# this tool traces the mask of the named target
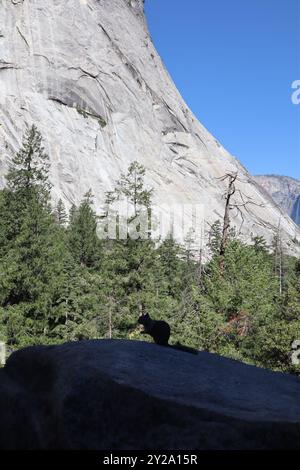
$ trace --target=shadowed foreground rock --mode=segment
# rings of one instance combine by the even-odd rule
[[[274,373],[203,352],[196,355],[186,353],[143,342],[102,340],[70,343],[59,346],[44,346],[27,348],[14,353],[0,372],[0,415],[1,421],[0,448],[69,448],[92,449],[164,449],[225,449],[300,448],[300,379],[289,375]]]

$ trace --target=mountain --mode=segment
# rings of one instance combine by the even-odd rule
[[[274,175],[258,175],[260,176],[255,176],[255,180],[269,193],[277,204],[285,211],[286,211],[297,224],[300,225],[300,181],[296,179],[290,177]]]
[[[300,196],[299,194],[294,204],[293,209],[291,216],[292,220],[294,220],[296,224],[300,225]]]
[[[282,240],[289,252],[299,253],[300,232],[288,216],[275,205],[247,171],[198,121],[184,102],[165,68],[152,43],[145,19],[142,0],[38,0],[0,0],[1,15],[0,20],[0,185],[5,185],[4,176],[13,153],[19,148],[26,125],[36,124],[44,137],[45,147],[51,158],[51,180],[53,184],[53,200],[63,199],[68,207],[73,203],[77,204],[90,187],[95,195],[95,206],[98,212],[102,211],[105,192],[113,188],[116,181],[134,159],[140,161],[147,169],[147,184],[155,189],[155,205],[161,208],[163,222],[167,221],[172,208],[178,230],[180,226],[178,219],[184,212],[189,223],[196,218],[195,230],[198,237],[216,220],[224,217],[224,195],[229,185],[224,175],[237,172],[236,192],[232,199],[236,207],[231,212],[232,223],[248,243],[253,235],[262,235],[270,242],[281,218]]]

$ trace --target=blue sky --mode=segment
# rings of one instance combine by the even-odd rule
[[[280,174],[300,178],[300,105],[293,105],[291,99],[292,92],[291,85],[294,80],[300,80],[300,0],[146,0],[146,13],[152,38],[168,70],[185,100],[197,117],[220,142],[249,169],[252,174]]]

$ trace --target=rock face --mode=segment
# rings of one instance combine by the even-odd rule
[[[278,205],[291,216],[292,219],[300,226],[300,181],[296,179],[290,177],[273,175],[261,175],[259,176],[255,176],[255,180],[267,191]]]
[[[0,372],[0,417],[1,421],[0,448],[79,449],[118,449],[149,450],[188,449],[192,450],[211,449],[269,449],[300,448],[300,381],[298,377],[268,371],[203,352],[196,355],[144,342],[109,340],[94,340],[47,347],[31,347],[14,353]]]
[[[105,192],[114,187],[114,182],[133,160],[139,160],[147,169],[148,183],[155,191],[155,204],[166,203],[162,214],[167,215],[170,205],[177,205],[174,209],[175,217],[181,215],[183,203],[188,220],[192,220],[192,205],[200,205],[195,229],[197,234],[208,228],[209,224],[224,217],[224,194],[228,182],[217,179],[229,172],[239,172],[235,201],[239,208],[231,212],[232,222],[248,242],[253,235],[263,235],[267,240],[271,238],[281,216],[282,238],[290,253],[300,249],[292,240],[300,237],[300,233],[290,219],[277,208],[272,200],[268,199],[243,166],[222,147],[220,143],[200,124],[185,104],[164,67],[151,41],[144,16],[143,0],[0,0],[0,176],[4,185],[4,177],[11,155],[19,148],[26,125],[35,123],[44,136],[45,145],[52,162],[51,178],[54,186],[53,195],[54,201],[61,197],[68,205],[79,202],[85,192],[91,188],[95,195],[96,209],[101,212]],[[242,205],[245,200],[251,202],[246,206]]]
[[[295,222],[296,224],[300,225],[300,194],[299,194],[293,206],[293,208],[292,212],[291,217]]]

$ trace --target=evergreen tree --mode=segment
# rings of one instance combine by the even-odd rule
[[[55,209],[54,213],[57,224],[63,227],[67,224],[68,218],[65,207],[61,199],[60,198]]]
[[[176,242],[172,236],[170,236],[164,240],[158,248],[158,252],[160,267],[161,285],[167,295],[170,295],[177,298],[181,296],[184,285],[183,279],[184,269],[186,265],[182,260],[184,251]]]
[[[48,181],[48,158],[43,149],[41,142],[41,135],[34,126],[26,134],[22,147],[13,160],[7,177],[8,187],[2,194],[1,200],[7,203],[8,211],[0,207],[0,212],[4,228],[9,240],[2,248],[0,259],[0,278],[1,306],[6,310],[6,314],[12,309],[14,318],[17,314],[23,329],[19,334],[29,337],[39,338],[45,329],[47,312],[49,304],[48,288],[52,279],[59,273],[64,251],[58,241],[54,221],[49,203],[50,197],[50,185]],[[4,316],[9,324],[11,320],[8,315]],[[7,221],[5,218],[10,212]]]
[[[140,305],[144,302],[151,311],[156,294],[155,277],[157,256],[154,244],[148,237],[140,237],[136,240],[131,238],[131,232],[127,227],[127,236],[124,240],[108,241],[104,246],[104,256],[102,264],[102,273],[105,273],[105,284],[109,286],[106,290],[107,302],[109,306],[110,318],[108,322],[110,326],[110,333],[120,337],[126,336],[136,324]],[[114,191],[107,193],[106,204],[126,198],[134,207],[133,217],[129,217],[126,223],[132,223],[142,208],[150,209],[152,190],[147,190],[144,184],[145,168],[137,162],[133,162],[130,166],[126,175],[123,173]],[[140,227],[136,226],[136,232],[140,232]]]
[[[266,256],[268,252],[268,247],[265,239],[261,236],[253,236],[252,239],[253,245],[256,252],[263,252]]]
[[[285,258],[283,250],[282,241],[281,237],[280,224],[277,230],[274,235],[272,243],[273,254],[274,274],[277,280],[279,294],[282,295],[284,290],[285,274]]]
[[[49,157],[44,151],[42,144],[41,135],[35,126],[33,126],[26,131],[21,148],[13,158],[6,178],[8,187],[1,192],[0,205],[0,217],[1,221],[0,238],[0,244],[3,248],[13,241],[20,232],[22,224],[26,218],[30,217],[30,210],[35,211],[38,205],[48,209],[51,185],[48,180],[49,170]]]
[[[99,241],[97,237],[97,218],[92,206],[93,206],[93,196],[90,190],[85,195],[77,211],[73,208],[68,229],[69,235],[69,246],[74,258],[81,266],[92,267],[95,265],[98,260]]]
[[[243,310],[254,313],[258,311],[270,312],[271,313],[273,309],[272,305],[277,293],[276,288],[276,283],[272,275],[272,261],[270,257],[266,257],[265,252],[257,252],[254,246],[248,246],[237,240],[232,240],[227,247],[227,254],[225,254],[226,265],[229,271],[223,277],[218,268],[219,261],[217,256],[213,258],[207,267],[207,274],[205,282],[205,292],[213,303],[215,310],[224,314],[228,320],[239,313]]]
[[[209,237],[208,246],[210,250],[212,255],[216,255],[220,253],[221,243],[222,233],[221,222],[218,220],[211,225],[209,233]]]
[[[68,221],[69,225],[71,225],[75,219],[76,215],[77,217],[78,210],[75,204],[72,204],[71,208],[70,208]]]
[[[286,278],[286,282],[284,295],[283,310],[283,314],[286,319],[290,321],[293,320],[300,320],[300,260],[294,261],[294,259],[291,259],[288,266],[289,274]]]
[[[13,158],[6,178],[8,185],[8,189],[13,193],[21,193],[25,200],[25,205],[30,197],[36,196],[42,204],[48,203],[50,198],[50,193],[51,185],[48,178],[49,174],[49,157],[44,151],[42,144],[42,136],[34,124],[33,126],[26,131],[22,146],[18,153]]]
[[[122,174],[120,179],[117,183],[114,191],[108,192],[106,196],[106,203],[109,204],[124,197],[133,205],[134,209],[134,215],[137,215],[138,209],[141,205],[149,209],[151,205],[151,199],[153,191],[152,189],[146,189],[144,184],[145,170],[144,166],[135,161],[129,166],[127,174]]]

